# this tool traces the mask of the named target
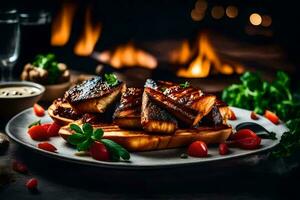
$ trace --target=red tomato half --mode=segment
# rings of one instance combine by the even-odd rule
[[[60,125],[56,124],[58,123],[53,122],[52,125],[51,123],[47,130],[47,133],[49,137],[59,136],[58,135],[58,133],[60,129]]]
[[[226,143],[222,143],[220,144],[219,145],[219,153],[220,155],[224,155],[228,154],[229,151],[228,146]]]
[[[26,186],[28,190],[33,190],[37,189],[38,183],[37,179],[33,178],[29,179],[26,183]]]
[[[257,136],[255,137],[250,137],[241,139],[236,141],[238,146],[243,149],[256,149],[260,147],[261,142],[261,138]]]
[[[208,154],[208,149],[206,144],[202,141],[196,141],[191,144],[190,145],[188,148],[188,153],[190,156],[197,157],[206,157]]]
[[[277,125],[278,123],[279,125],[279,117],[274,113],[268,110],[266,110],[264,116],[273,123]]]
[[[47,140],[48,138],[47,132],[43,126],[41,125],[37,125],[35,126],[34,126],[28,129],[28,133],[33,140],[37,140],[39,141],[43,140]]]
[[[248,129],[241,129],[235,133],[232,137],[232,139],[236,141],[237,140],[238,140],[251,137],[257,137],[257,136],[252,130]]]
[[[45,115],[45,111],[43,107],[42,107],[38,104],[34,104],[33,109],[35,114],[39,117],[41,117]]]
[[[44,123],[46,124],[41,124],[42,127],[47,131],[48,131],[48,129],[51,125],[53,123]]]
[[[108,161],[110,157],[109,152],[103,143],[99,142],[97,142],[97,141],[93,143],[90,148],[90,153],[91,155],[94,159],[104,161]]]

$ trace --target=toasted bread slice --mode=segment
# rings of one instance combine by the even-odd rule
[[[172,135],[150,135],[143,131],[136,131],[124,130],[115,125],[93,125],[94,128],[102,128],[104,132],[104,138],[112,140],[121,145],[128,150],[133,152],[154,150],[174,148],[186,146],[194,141],[199,140],[203,141],[208,144],[216,143],[216,144],[224,142],[228,139],[232,132],[232,127],[223,125],[218,127],[200,127],[196,129],[192,129],[178,130]],[[66,140],[73,132],[68,126],[64,126],[59,130],[59,135]]]
[[[174,133],[178,126],[177,120],[164,109],[158,106],[149,99],[148,95],[145,91],[143,94],[142,106],[141,119],[141,123],[144,130],[151,133],[170,134]]]
[[[125,92],[123,93],[122,94],[121,98],[120,103],[117,107],[114,113],[113,118],[114,123],[118,125],[118,126],[122,128],[133,129],[140,129],[141,127],[141,111],[142,99],[143,89],[139,88],[127,88]]]
[[[107,83],[102,77],[95,77],[80,84],[75,86],[67,91],[65,95],[66,100],[69,102],[73,109],[79,113],[104,113],[109,105],[110,105],[120,96],[121,92],[126,89],[126,85],[119,80],[116,85],[112,86]]]

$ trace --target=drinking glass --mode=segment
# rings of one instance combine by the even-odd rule
[[[15,64],[17,60],[19,55],[20,37],[20,30],[18,14],[17,10],[13,9],[14,10],[9,10],[1,11],[0,9],[0,56],[1,78],[1,82],[6,81],[11,81],[12,79],[12,71]]]

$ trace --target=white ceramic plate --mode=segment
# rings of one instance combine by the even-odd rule
[[[263,117],[260,116],[259,120],[254,121],[260,124],[270,131],[275,132],[278,139],[276,140],[262,139],[261,148],[254,150],[244,150],[237,148],[231,148],[230,154],[223,156],[219,155],[217,145],[208,146],[209,152],[209,156],[205,158],[196,158],[190,157],[186,159],[180,158],[180,154],[185,152],[186,148],[152,151],[135,153],[131,153],[131,158],[129,162],[119,161],[121,162],[104,162],[95,160],[87,156],[84,157],[75,155],[76,150],[69,145],[60,137],[52,137],[49,142],[53,144],[58,149],[57,153],[48,152],[38,148],[37,147],[38,142],[31,139],[27,133],[27,126],[38,119],[33,112],[32,108],[25,110],[14,117],[9,121],[6,127],[6,131],[10,138],[18,143],[35,151],[54,158],[78,163],[88,165],[93,165],[102,167],[115,168],[137,169],[152,168],[157,168],[172,167],[186,165],[200,165],[206,162],[229,159],[250,155],[271,149],[278,144],[282,134],[287,130],[286,126],[283,124],[275,125]],[[250,117],[250,111],[237,108],[232,108],[237,117],[237,120],[228,122],[234,127],[241,122],[253,121]],[[42,123],[51,122],[51,119],[48,115],[41,118]]]

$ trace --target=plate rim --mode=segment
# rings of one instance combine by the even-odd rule
[[[14,136],[10,131],[10,124],[12,124],[15,119],[32,109],[33,108],[28,108],[13,116],[7,123],[5,127],[5,131],[8,136],[15,142],[32,151],[39,154],[62,161],[66,161],[72,163],[81,164],[91,166],[107,168],[112,169],[138,170],[148,169],[159,169],[172,168],[190,166],[194,166],[214,163],[224,161],[228,161],[245,157],[252,156],[255,154],[259,154],[264,153],[271,150],[279,144],[280,138],[279,138],[271,145],[258,149],[250,151],[246,154],[232,155],[229,157],[218,157],[213,159],[181,163],[174,164],[170,163],[158,165],[142,165],[136,164],[132,165],[124,164],[128,161],[112,162],[107,162],[95,160],[96,161],[82,160],[76,158],[64,155],[60,155],[56,153],[47,151],[39,148],[31,144],[21,140]],[[235,108],[246,111],[250,111],[245,109],[234,107],[230,108]],[[286,128],[285,124],[283,122],[282,124]]]

